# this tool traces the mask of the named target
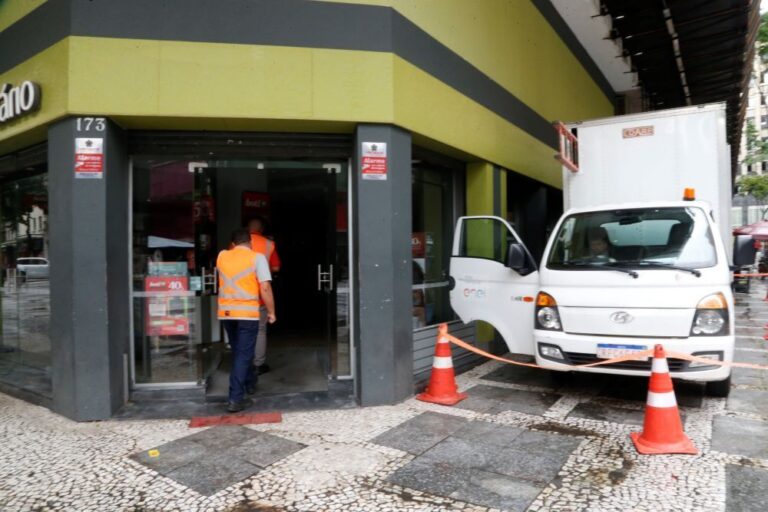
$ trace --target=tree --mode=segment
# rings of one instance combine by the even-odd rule
[[[752,119],[748,119],[746,123],[746,128],[745,132],[746,140],[746,150],[745,155],[741,164],[750,165],[767,160],[768,160],[768,142],[759,138],[757,130]]]
[[[758,52],[760,56],[764,60],[768,59],[768,12],[762,14],[760,20],[760,24],[757,39]]]
[[[737,186],[740,193],[749,194],[756,198],[759,202],[768,197],[768,175],[749,175],[740,177],[737,181]]]
[[[765,175],[744,175],[739,178],[736,183],[738,192],[747,195],[751,195],[761,203],[768,195],[768,175],[764,174]],[[764,206],[761,209],[761,219],[764,219],[768,211],[768,207]]]

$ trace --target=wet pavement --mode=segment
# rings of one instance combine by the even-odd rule
[[[625,511],[689,510],[694,511],[768,511],[768,372],[736,368],[729,399],[706,397],[702,385],[676,382],[676,390],[686,432],[700,450],[698,455],[641,456],[635,452],[628,433],[641,430],[648,380],[582,374],[564,383],[547,372],[489,362],[458,377],[458,384],[470,397],[451,408],[410,400],[394,406],[285,412],[282,423],[190,429],[186,421],[169,419],[129,419],[77,424],[36,406],[0,394],[0,510],[246,511],[251,510],[322,511],[331,510],[384,511],[492,510]],[[750,296],[738,297],[736,360],[768,365],[768,343],[762,338],[768,315],[764,284],[758,283]]]

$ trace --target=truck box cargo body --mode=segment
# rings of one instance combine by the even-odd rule
[[[566,125],[578,136],[578,171],[563,168],[565,212],[550,237],[541,262],[538,266],[510,225],[499,217],[464,217],[457,223],[451,268],[454,287],[451,292],[451,304],[463,321],[482,320],[494,326],[505,340],[511,352],[535,355],[537,364],[554,370],[575,371],[572,365],[589,363],[652,348],[657,343],[670,350],[731,362],[734,348],[733,298],[731,288],[729,216],[731,191],[730,158],[725,132],[725,106],[709,105],[583,122]],[[730,368],[673,360],[669,361],[673,377],[706,382],[711,395],[725,396],[730,388]],[[651,360],[646,358],[577,371],[649,376]]]
[[[567,124],[568,128],[576,130],[579,143],[579,173],[563,168],[563,191],[564,209],[593,207],[608,204],[650,201],[680,201],[685,188],[694,187],[697,199],[710,203],[724,243],[729,248],[731,238],[729,221],[732,193],[730,169],[730,152],[726,137],[726,113],[724,103],[615,117]]]

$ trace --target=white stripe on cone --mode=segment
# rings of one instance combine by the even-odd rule
[[[434,356],[433,363],[433,368],[443,369],[448,368],[453,368],[452,357]]]
[[[675,395],[673,391],[662,393],[656,393],[649,390],[647,398],[647,405],[652,407],[661,408],[666,408],[677,407]]]
[[[666,358],[653,358],[652,365],[652,373],[669,373],[669,370]]]

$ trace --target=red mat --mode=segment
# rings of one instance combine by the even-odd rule
[[[190,420],[189,428],[195,428],[219,425],[243,425],[250,424],[279,423],[283,420],[280,412],[271,412],[269,413],[256,413],[236,415],[209,416],[207,417],[195,417]]]

